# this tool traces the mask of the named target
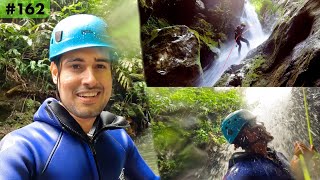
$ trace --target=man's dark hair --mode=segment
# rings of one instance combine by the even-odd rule
[[[60,79],[61,66],[61,64],[62,66],[61,61],[59,56],[58,58],[53,61],[53,62],[57,67],[58,70],[57,79],[56,92],[55,90],[56,99],[60,101],[61,101],[59,94],[58,87],[58,86]]]
[[[236,147],[240,147],[245,150],[248,149],[249,149],[250,143],[248,142],[248,138],[244,135],[243,130],[250,127],[249,124],[247,124],[243,126],[240,132],[236,138],[235,139],[233,143]]]

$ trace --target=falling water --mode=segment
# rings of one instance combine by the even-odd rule
[[[238,47],[235,47],[237,42],[233,41],[234,42],[229,44],[222,52],[220,56],[209,68],[204,70],[204,73],[200,81],[197,86],[207,86],[212,87],[220,78],[226,69],[227,70],[232,64],[239,64],[246,56],[249,50],[244,42],[242,42],[242,46],[240,58],[238,55]],[[243,36],[243,37],[248,39],[250,43],[250,48],[252,49],[257,47],[269,37],[269,35],[264,34],[256,12],[253,6],[247,1],[244,6],[244,10],[241,19],[240,17],[241,22],[245,22],[247,26],[248,30]]]
[[[245,88],[245,99],[247,104],[246,108],[252,111],[257,116],[257,120],[263,122],[268,132],[269,132],[274,136],[274,140],[268,145],[278,151],[283,153],[288,159],[290,161],[293,156],[293,152],[294,148],[293,143],[296,141],[300,141],[308,145],[308,140],[305,117],[304,115],[303,103],[299,104],[295,103],[292,91],[292,88]],[[216,165],[212,166],[210,172],[211,176],[207,179],[221,179],[227,171],[228,161],[231,156],[235,151],[233,145],[226,144],[219,148],[217,146],[217,160]],[[310,112],[311,116],[315,117],[316,112]],[[314,128],[314,131],[318,133],[318,128]],[[297,88],[298,92],[303,89]],[[237,151],[242,151],[240,147]],[[294,110],[300,108],[300,111]],[[311,103],[309,106],[313,106]]]
[[[257,120],[263,122],[267,130],[274,136],[274,140],[269,144],[275,147],[275,149],[283,153],[287,157],[291,157],[293,152],[293,144],[291,134],[292,136],[292,132],[290,132],[289,127],[295,120],[291,115],[290,117],[292,104],[291,97],[291,88],[246,88],[246,99],[250,109],[253,113],[257,115]]]

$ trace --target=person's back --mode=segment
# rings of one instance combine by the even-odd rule
[[[235,30],[235,38],[236,40],[238,36],[239,38],[242,34],[244,30],[244,27],[242,25],[238,25]]]
[[[246,25],[243,23],[242,23],[236,27],[235,32],[235,36],[234,38],[238,46],[239,46],[238,50],[238,54],[240,57],[241,47],[242,46],[240,41],[242,41],[246,43],[248,48],[249,49],[250,49],[250,45],[249,41],[242,36],[245,31],[244,32]]]

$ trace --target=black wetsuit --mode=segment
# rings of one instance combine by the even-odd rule
[[[241,25],[239,25],[235,30],[235,39],[239,47],[238,49],[238,53],[240,56],[241,46],[241,42],[239,41],[242,41],[246,43],[248,47],[249,48],[250,48],[250,44],[248,40],[242,37],[242,35],[244,31],[244,29],[245,27]]]

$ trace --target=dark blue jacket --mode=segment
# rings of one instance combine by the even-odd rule
[[[159,179],[146,164],[138,152],[132,140],[125,131],[120,128],[128,125],[125,119],[104,111],[97,118],[94,124],[96,130],[91,138],[83,132],[80,126],[62,106],[54,98],[48,98],[40,107],[34,116],[34,122],[20,129],[14,131],[5,136],[0,143],[0,180],[7,179],[19,180],[20,179],[57,179],[61,180],[66,179],[86,179],[91,180],[106,179],[110,180],[119,179],[120,176],[138,180],[145,179]]]
[[[273,160],[263,157],[262,155],[244,152],[240,152],[234,153],[232,157],[229,161],[229,166],[228,171],[223,180],[290,180],[294,179],[290,171],[290,167],[289,163],[283,154],[270,149],[269,148],[268,154]]]

